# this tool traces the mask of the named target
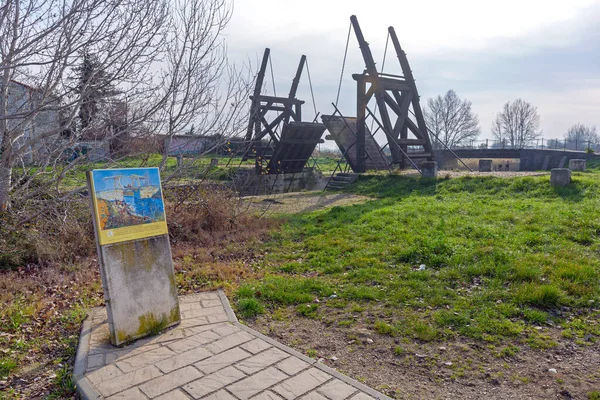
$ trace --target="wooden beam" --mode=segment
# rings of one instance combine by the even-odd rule
[[[264,102],[271,102],[277,104],[303,104],[306,102],[301,100],[295,99],[291,99],[283,97],[279,97],[271,96],[260,95],[259,97],[259,101]],[[254,95],[249,97],[253,100],[254,99]]]
[[[264,52],[262,61],[261,66],[256,78],[254,91],[254,95],[250,97],[252,102],[250,112],[250,118],[246,134],[245,140],[249,142],[252,138],[253,125],[256,129],[256,121],[253,117],[258,110],[259,100],[255,101],[254,99],[259,97],[261,92],[265,74],[268,60],[270,53],[270,49],[266,48]]]

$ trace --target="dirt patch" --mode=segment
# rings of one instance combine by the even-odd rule
[[[379,334],[358,323],[348,327],[341,327],[336,324],[295,316],[292,308],[278,314],[278,321],[267,315],[248,323],[255,329],[303,353],[318,358],[324,363],[394,398],[409,399],[587,399],[589,393],[600,390],[600,349],[598,345],[580,346],[560,339],[560,329],[555,328],[543,329],[559,344],[552,349],[536,350],[524,346],[510,347],[510,352],[504,351],[505,345],[457,340],[453,342],[421,343]]]
[[[250,196],[244,198],[244,202],[252,209],[265,215],[289,214],[313,211],[338,206],[345,206],[363,203],[371,199],[370,197],[357,195],[346,193],[338,193],[324,194],[320,192],[311,191],[311,192],[292,193],[260,196]]]

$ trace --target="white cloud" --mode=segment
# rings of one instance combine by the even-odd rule
[[[376,61],[381,64],[388,26],[394,26],[413,68],[424,104],[427,97],[443,93],[451,88],[472,101],[474,109],[479,113],[483,132],[488,132],[492,118],[505,102],[521,97],[539,107],[545,137],[560,137],[568,126],[576,122],[599,125],[600,91],[599,67],[600,33],[600,0],[552,1],[520,0],[486,1],[469,0],[408,2],[373,0],[325,1],[305,0],[301,2],[266,0],[236,0],[233,18],[227,32],[227,40],[231,58],[237,60],[260,57],[265,47],[271,47],[278,94],[287,93],[301,54],[308,56],[318,110],[324,113],[332,112],[330,104],[335,99],[350,15],[356,14]],[[351,35],[346,71],[341,94],[340,106],[346,115],[355,115],[355,86],[350,74],[361,72],[364,67],[355,36]],[[304,111],[305,119],[312,119],[312,106],[305,73],[297,97],[307,101]],[[386,72],[398,71],[398,66],[392,51],[387,57]]]

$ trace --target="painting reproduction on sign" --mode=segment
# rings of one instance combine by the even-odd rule
[[[100,244],[103,245],[167,234],[167,228],[159,172],[158,168],[133,168],[131,169],[103,170],[95,170],[90,172],[91,178],[93,202],[95,209],[97,227]]]

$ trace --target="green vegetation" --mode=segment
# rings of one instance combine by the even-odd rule
[[[589,392],[588,395],[588,399],[591,400],[600,400],[600,391],[594,390],[596,391]]]
[[[210,155],[205,155],[201,157],[184,157],[184,167],[177,176],[186,180],[195,179],[206,179],[224,181],[231,180],[239,168],[254,168],[255,162],[252,158],[243,162],[241,157]],[[46,173],[64,174],[59,184],[63,189],[79,187],[86,184],[85,172],[92,169],[119,168],[158,167],[162,164],[162,154],[153,153],[143,156],[127,157],[115,162],[102,161],[90,162],[80,166],[63,171],[59,167],[55,169],[49,167]],[[338,158],[330,156],[320,156],[309,160],[308,167],[315,167],[326,176],[330,175],[337,166]],[[168,157],[162,173],[163,177],[170,176],[178,170],[176,157]],[[218,159],[218,166],[211,165],[211,158]],[[27,169],[27,173],[32,174],[36,172],[37,168]],[[15,168],[15,174],[24,173],[21,169]]]
[[[574,173],[574,183],[566,188],[554,189],[549,185],[548,176],[510,178],[468,177],[452,179],[424,180],[402,176],[365,176],[349,189],[353,193],[376,197],[368,203],[292,216],[266,246],[268,254],[260,266],[266,273],[261,280],[247,282],[238,293],[252,290],[257,300],[271,308],[293,305],[299,314],[312,318],[325,318],[330,308],[377,310],[381,317],[372,323],[372,329],[383,334],[425,341],[463,337],[494,342],[505,339],[521,341],[533,348],[548,348],[557,344],[538,327],[562,325],[564,336],[595,343],[600,335],[599,312],[593,310],[600,299],[600,220],[596,217],[600,204],[600,172]],[[517,350],[506,346],[499,356],[510,357]]]
[[[257,299],[253,298],[241,298],[238,302],[238,310],[240,314],[244,318],[248,318],[264,312],[264,309]]]

